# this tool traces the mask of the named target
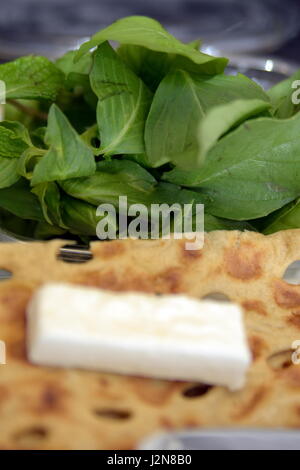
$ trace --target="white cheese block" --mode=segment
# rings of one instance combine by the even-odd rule
[[[241,309],[233,303],[204,300],[200,301],[181,295],[158,296],[136,293],[114,293],[97,289],[60,284],[47,284],[36,292],[28,308],[28,329],[27,346],[29,359],[32,363],[51,366],[72,367],[126,374],[176,380],[196,381],[226,386],[233,390],[240,388],[244,385],[246,373],[251,360],[243,325],[243,317]]]

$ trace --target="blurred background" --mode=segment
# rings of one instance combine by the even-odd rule
[[[286,59],[300,61],[298,54],[300,43],[300,0],[2,0],[0,20],[0,59],[5,60],[28,53],[39,53],[54,57],[61,54],[64,50],[76,46],[88,36],[121,17],[134,14],[151,16],[159,20],[172,32],[183,40],[187,41],[197,38],[201,38],[207,51],[226,54],[271,53]]]
[[[266,87],[291,74],[300,66],[300,0],[2,0],[0,20],[0,62],[9,60],[19,56],[33,53],[45,55],[52,59],[62,55],[65,51],[78,46],[91,35],[117,19],[129,15],[148,15],[158,20],[171,32],[184,41],[201,38],[203,51],[215,55],[225,55],[231,59],[232,71],[238,70],[256,80]],[[265,72],[272,72],[266,79]]]

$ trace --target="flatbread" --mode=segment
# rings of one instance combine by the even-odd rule
[[[0,338],[7,344],[7,364],[0,366],[0,449],[132,449],[145,437],[159,431],[199,427],[283,427],[300,428],[300,366],[291,364],[291,344],[300,338],[300,286],[290,285],[282,280],[283,273],[292,262],[300,258],[300,230],[290,230],[267,236],[250,232],[212,232],[206,235],[204,248],[200,251],[185,251],[185,240],[121,241],[97,242],[92,245],[93,259],[85,264],[70,264],[57,259],[57,253],[65,241],[54,241],[47,243],[16,243],[0,245],[0,268],[13,272],[12,280],[0,282]],[[156,293],[184,293],[200,298],[213,293],[222,293],[243,306],[248,337],[253,354],[253,360],[245,389],[232,393],[224,388],[191,383],[171,382],[75,370],[35,367],[26,362],[25,343],[25,308],[34,290],[47,281],[62,281],[120,291],[134,290]]]

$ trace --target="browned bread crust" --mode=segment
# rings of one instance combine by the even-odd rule
[[[132,241],[97,242],[92,245],[93,259],[85,264],[72,264],[57,260],[56,255],[65,242],[0,244],[0,268],[12,271],[13,279],[0,282],[0,337],[7,345],[7,365],[0,366],[0,449],[133,449],[140,439],[154,432],[190,427],[300,427],[300,366],[291,364],[291,343],[300,338],[300,286],[291,286],[281,279],[288,264],[300,258],[300,230],[291,230],[268,236],[247,232],[214,232],[207,234],[203,251],[185,251],[184,240]],[[200,298],[212,293],[223,293],[244,307],[247,332],[253,355],[253,360],[245,389],[234,393],[220,387],[209,387],[199,384],[161,381],[75,370],[62,370],[32,366],[26,361],[25,346],[25,308],[35,288],[48,281],[62,281],[120,291],[134,290],[157,293],[184,293]]]

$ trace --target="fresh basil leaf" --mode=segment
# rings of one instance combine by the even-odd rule
[[[163,78],[168,74],[175,59],[175,55],[155,51],[139,46],[128,44],[123,44],[118,48],[117,53],[132,71],[148,86],[150,90],[155,91]]]
[[[200,39],[196,39],[188,43],[188,45],[196,50],[199,50],[201,46],[202,42]]]
[[[270,108],[270,104],[265,101],[255,99],[250,100],[235,100],[223,105],[215,106],[207,112],[206,116],[201,119],[196,133],[196,137],[193,143],[185,150],[179,154],[174,153],[172,159],[172,163],[177,164],[177,166],[186,169],[193,169],[201,167],[206,157],[208,152],[216,143],[220,137],[252,116],[257,116]]]
[[[14,158],[6,158],[0,157],[0,189],[9,187],[15,183],[20,179],[20,176],[17,171],[18,161],[18,159]],[[0,201],[0,205],[1,207],[1,203]]]
[[[69,99],[67,102],[63,102],[63,100],[59,100],[55,103],[63,113],[68,120],[71,125],[76,131],[78,134],[82,134],[89,127],[95,124],[95,113],[98,100],[96,96],[95,97],[96,101],[93,107],[88,101],[81,90],[77,96],[76,91],[74,93],[70,93]]]
[[[181,166],[197,164],[198,154],[199,123],[206,117],[209,110],[218,105],[226,104],[238,99],[256,99],[268,103],[269,99],[262,89],[255,83],[243,75],[232,76],[222,75],[211,77],[200,77],[182,70],[178,70],[167,75],[159,86],[155,94],[146,123],[145,134],[146,153],[151,165],[155,167],[160,166],[168,162],[180,163]],[[233,122],[240,119],[240,109]],[[228,129],[219,124],[222,132]],[[219,121],[224,117],[220,116]]]
[[[177,203],[182,205],[187,204],[205,204],[209,208],[210,198],[197,192],[183,188],[177,185],[164,182],[160,182],[155,188],[144,203],[149,206],[152,204],[167,204],[172,205],[173,203]]]
[[[35,195],[31,193],[29,185],[25,180],[22,179],[13,185],[8,188],[0,189],[0,207],[13,214],[23,219],[27,219],[39,221],[43,221],[44,219],[40,204],[38,199]]]
[[[68,80],[68,84],[75,94],[80,95],[80,90],[85,101],[89,106],[92,110],[96,110],[98,100],[96,95],[92,89],[90,81],[89,75],[80,74],[76,73],[71,73]]]
[[[96,95],[92,91],[89,78],[89,74],[91,70],[93,61],[92,54],[87,54],[82,57],[78,62],[74,63],[74,58],[77,52],[78,51],[68,51],[65,55],[60,58],[56,60],[56,66],[64,73],[66,78],[65,87],[78,95],[81,89],[87,103],[95,110],[97,103],[97,99]]]
[[[63,85],[64,81],[64,74],[50,61],[46,57],[32,56],[27,56],[19,58],[12,62],[5,63],[0,65],[0,80],[4,81],[6,85],[6,99],[33,99],[54,101]]]
[[[296,90],[293,86],[294,81],[300,80],[300,71],[298,71],[287,79],[280,82],[271,88],[268,92],[270,98],[273,105],[273,112],[276,117],[280,119],[290,118],[300,110],[300,104],[294,104],[292,98],[292,97]],[[299,92],[297,97],[299,100]]]
[[[201,121],[199,126],[197,139],[199,144],[199,149],[197,158],[200,163],[203,161],[208,151],[211,149],[221,136],[228,132],[233,126],[237,126],[252,116],[256,116],[270,108],[270,103],[260,99],[238,99],[228,103],[211,108],[206,115]]]
[[[128,154],[127,156],[126,154],[126,160],[130,160],[135,162],[147,169],[147,168],[151,168],[149,166],[149,162],[146,154],[131,154],[133,155]]]
[[[78,50],[71,50],[66,53],[61,57],[56,60],[55,64],[65,75],[67,79],[70,73],[75,73],[87,75],[90,73],[92,65],[92,54],[86,54],[82,57],[76,63],[74,60]]]
[[[267,219],[267,223],[265,229],[264,227],[263,233],[266,235],[277,232],[281,230],[296,229],[300,228],[300,199],[297,199],[281,209],[270,215]]]
[[[116,159],[109,161],[103,161],[97,162],[96,166],[98,171],[114,175],[118,175],[115,180],[119,177],[121,181],[133,183],[142,180],[146,182],[151,184],[155,184],[156,182],[155,178],[145,169],[141,165],[136,162],[133,162],[129,160],[123,159],[121,160]]]
[[[39,240],[45,240],[50,239],[54,237],[59,237],[65,234],[66,230],[60,227],[48,224],[47,222],[38,222],[35,228],[33,235],[34,239]]]
[[[35,147],[39,147],[43,149],[45,149],[45,145],[44,140],[45,140],[45,136],[47,129],[46,127],[38,127],[31,132],[30,137],[32,142]]]
[[[65,228],[62,221],[61,214],[61,203],[60,192],[58,186],[53,182],[48,183],[42,183],[34,187],[31,192],[37,196],[40,202],[44,218],[48,224],[53,225],[59,226]]]
[[[91,40],[83,44],[80,48],[76,57],[78,61],[89,50],[107,41],[116,41],[122,44],[130,44],[144,47],[156,51],[171,54],[176,54],[183,56],[202,67],[203,73],[209,67],[211,73],[222,73],[227,64],[227,59],[221,58],[216,58],[197,51],[194,46],[183,43],[175,38],[164,29],[160,23],[153,19],[141,16],[133,16],[121,19],[94,35]]]
[[[53,104],[50,109],[47,130],[45,140],[50,147],[46,154],[40,159],[34,169],[32,179],[32,185],[36,185],[40,183],[66,179],[71,178],[91,175],[95,172],[96,166],[93,153],[81,139],[62,112],[57,106]]]
[[[4,210],[4,209],[0,208],[0,223],[1,231],[3,231],[8,235],[27,241],[34,238],[34,232],[37,222],[33,220],[26,220],[21,218],[14,215],[10,212]]]
[[[24,151],[28,147],[28,143],[26,143],[25,136],[20,135],[21,126],[23,125],[16,123],[10,123],[5,121],[0,123],[0,157],[11,158],[18,158]]]
[[[108,43],[103,43],[97,50],[94,56],[94,62],[90,77],[92,88],[99,99],[97,110],[97,120],[99,128],[101,141],[101,153],[105,155],[121,154],[122,153],[129,154],[144,153],[144,128],[152,97],[150,92],[143,83],[122,61]]]
[[[66,226],[68,226],[70,232],[82,236],[89,236],[96,237],[96,231],[97,225],[102,218],[102,217],[96,215],[97,207],[90,204],[71,197],[65,196],[62,202],[62,214],[63,220]],[[111,226],[116,227],[115,220],[110,216],[110,222]]]
[[[247,220],[263,217],[280,208],[297,197],[300,193],[300,156],[299,152],[300,140],[299,128],[300,124],[300,112],[292,118],[285,120],[278,120],[270,118],[261,118],[245,122],[236,130],[220,140],[210,151],[202,168],[196,171],[184,171],[176,169],[164,175],[163,179],[173,183],[198,189],[201,193],[211,196],[212,200],[209,207],[209,211],[212,215],[235,220]]]
[[[30,180],[32,177],[35,166],[42,157],[45,154],[46,150],[37,148],[38,147],[30,147],[26,149],[18,160],[17,167],[17,173],[21,176],[25,178]]]
[[[148,201],[149,195],[155,188],[156,182],[153,176],[135,162],[123,160],[114,160],[110,162],[101,162],[97,163],[97,172],[93,175],[87,178],[77,178],[59,182],[63,190],[72,197],[83,200],[97,206],[101,203],[110,203],[118,205],[119,201],[119,196],[127,196],[129,204],[140,202],[144,200]]]
[[[218,230],[226,230],[253,231],[257,231],[251,224],[247,222],[230,220],[216,217],[205,213],[204,217],[205,231],[208,232]]]
[[[100,138],[98,126],[99,125],[95,124],[86,129],[80,136],[81,138],[89,148],[93,151],[94,155],[98,156],[100,152]]]
[[[118,54],[122,59],[131,69],[136,75],[140,77],[145,84],[154,92],[162,80],[169,72],[181,69],[188,72],[203,75],[214,75],[215,73],[214,63],[210,62],[206,64],[205,69],[203,69],[203,65],[199,65],[187,58],[176,54],[168,54],[151,50],[144,47],[127,44],[122,44],[117,50]],[[199,41],[195,41],[189,44],[191,48],[198,50],[200,43]]]

